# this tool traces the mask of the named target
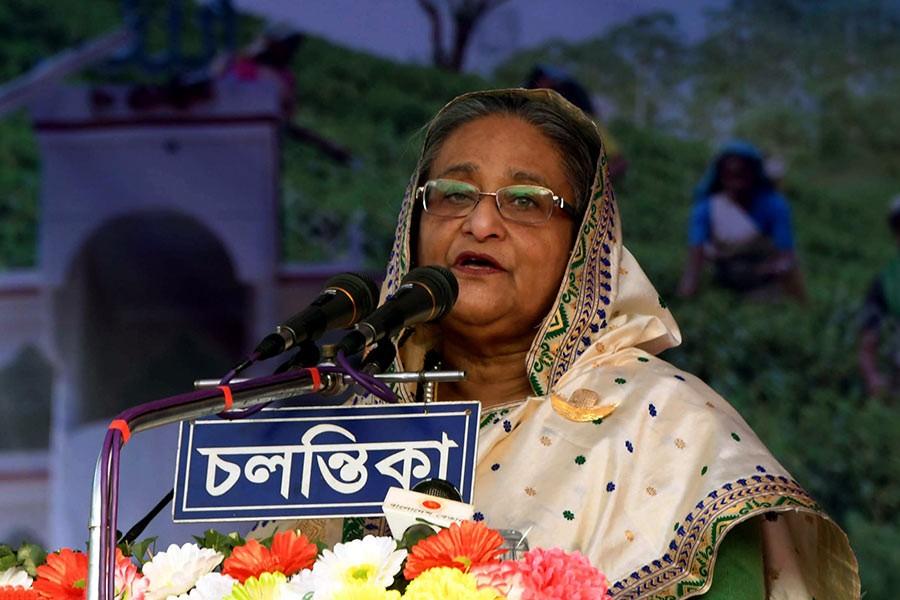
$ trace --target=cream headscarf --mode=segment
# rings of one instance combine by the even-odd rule
[[[597,126],[579,110],[553,91],[544,89],[531,90],[517,89],[465,94],[448,103],[443,111],[469,99],[488,94],[526,97],[549,105],[568,118],[599,152],[595,176],[574,247],[555,302],[536,335],[528,355],[526,368],[535,396],[547,395],[587,349],[600,343],[611,353],[623,344],[640,347],[654,354],[680,343],[680,334],[673,318],[630,254],[621,244],[620,225],[615,198],[606,176],[606,160]],[[412,177],[402,204],[395,238],[382,290],[382,300],[396,292],[402,279],[411,268],[412,256],[411,242],[416,212],[414,192],[422,174],[417,171]],[[397,370],[417,368],[424,353],[433,343],[433,328],[421,327],[425,334],[416,334],[404,344],[395,366]],[[567,399],[558,405],[559,411],[575,421],[588,421],[608,414],[608,407],[585,404],[584,399],[573,401]],[[611,320],[628,314],[627,330],[610,337],[607,328]],[[632,273],[627,285],[620,289],[620,274],[623,270]],[[401,400],[412,401],[411,390],[398,389]]]
[[[582,551],[609,576],[615,598],[684,598],[708,591],[714,562],[722,539],[736,524],[760,517],[768,588],[771,598],[859,598],[859,579],[846,536],[771,455],[732,407],[702,382],[654,356],[680,342],[680,332],[668,309],[622,241],[618,208],[606,175],[606,162],[597,128],[583,113],[550,90],[501,90],[467,94],[452,101],[443,110],[480,95],[520,96],[551,105],[574,124],[599,151],[594,181],[572,252],[555,301],[536,334],[523,368],[535,395],[487,412],[482,418],[475,485],[476,509],[491,527],[528,530],[531,546],[555,546]],[[417,171],[406,190],[381,298],[393,294],[411,267],[411,236],[415,223],[414,190],[421,176]],[[394,370],[419,370],[426,351],[438,344],[436,326],[421,326],[400,345]],[[403,386],[396,390],[401,401],[414,401],[414,390]]]

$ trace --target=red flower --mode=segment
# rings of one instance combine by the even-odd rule
[[[257,577],[266,572],[279,572],[289,577],[305,568],[311,567],[318,552],[318,547],[309,541],[305,535],[299,535],[293,531],[274,534],[270,550],[255,540],[248,540],[245,545],[234,548],[231,556],[224,561],[222,573],[230,576],[242,583],[249,577]]]
[[[74,552],[66,547],[57,553],[48,554],[46,563],[38,567],[36,571],[37,576],[32,587],[43,597],[58,600],[83,600],[86,596],[85,584],[88,571],[88,558],[84,553]]]
[[[450,567],[468,571],[472,566],[499,562],[499,556],[506,551],[501,549],[503,539],[499,532],[489,528],[482,522],[465,521],[461,523],[454,523],[432,536],[421,541],[413,547],[407,559],[404,576],[408,580],[412,580],[428,569],[435,567]]]
[[[41,597],[37,590],[32,588],[28,589],[18,586],[4,586],[0,588],[0,600],[40,600]]]

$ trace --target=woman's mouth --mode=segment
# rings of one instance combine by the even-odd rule
[[[498,272],[504,270],[497,260],[490,255],[470,252],[464,252],[458,255],[453,265],[455,269],[471,272]]]

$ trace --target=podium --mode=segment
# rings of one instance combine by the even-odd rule
[[[114,596],[115,549],[117,541],[119,453],[133,435],[165,424],[183,423],[177,468],[174,516],[183,521],[229,520],[240,521],[301,517],[378,516],[388,486],[411,487],[413,479],[444,478],[459,486],[466,502],[472,498],[480,407],[479,402],[428,404],[387,404],[350,407],[276,408],[268,412],[259,410],[265,405],[346,388],[359,373],[336,366],[324,365],[200,390],[151,402],[124,411],[111,422],[96,466],[91,501],[88,588],[88,599],[111,600]],[[395,373],[385,378],[458,379],[465,375],[457,372]],[[401,418],[410,418],[391,430],[390,421]],[[275,424],[286,424],[295,429],[277,429]],[[230,418],[219,420],[203,420],[216,415]]]

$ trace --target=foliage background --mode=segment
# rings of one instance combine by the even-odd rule
[[[687,43],[672,14],[652,13],[616,27],[600,38],[576,45],[558,41],[515,55],[488,78],[390,62],[307,37],[295,59],[299,104],[296,121],[351,149],[357,161],[340,167],[309,146],[287,137],[283,146],[283,219],[285,260],[322,261],[328,242],[350,222],[362,230],[366,255],[375,269],[384,263],[398,205],[416,157],[420,128],[442,104],[463,91],[519,84],[534,62],[548,62],[570,70],[604,101],[605,116],[631,167],[616,189],[623,216],[625,240],[672,308],[686,341],[664,357],[703,378],[733,403],[777,456],[847,531],[859,559],[866,598],[889,598],[900,585],[900,465],[898,399],[867,399],[855,362],[858,309],[870,279],[896,250],[885,225],[885,205],[900,189],[900,6],[883,0],[733,0],[726,8],[710,14],[710,35],[696,43]],[[686,250],[684,232],[693,189],[717,144],[736,135],[787,161],[785,191],[792,203],[798,241],[810,294],[807,306],[745,304],[712,288],[690,303],[673,298]],[[0,4],[0,80],[7,81],[45,57],[119,24],[119,2],[110,0],[71,3],[64,12],[51,0],[8,0]],[[37,264],[39,158],[26,114],[17,113],[0,120],[0,270],[31,268]],[[79,77],[139,79],[147,75],[92,70]],[[260,29],[258,21],[242,19],[240,37],[246,41]]]

